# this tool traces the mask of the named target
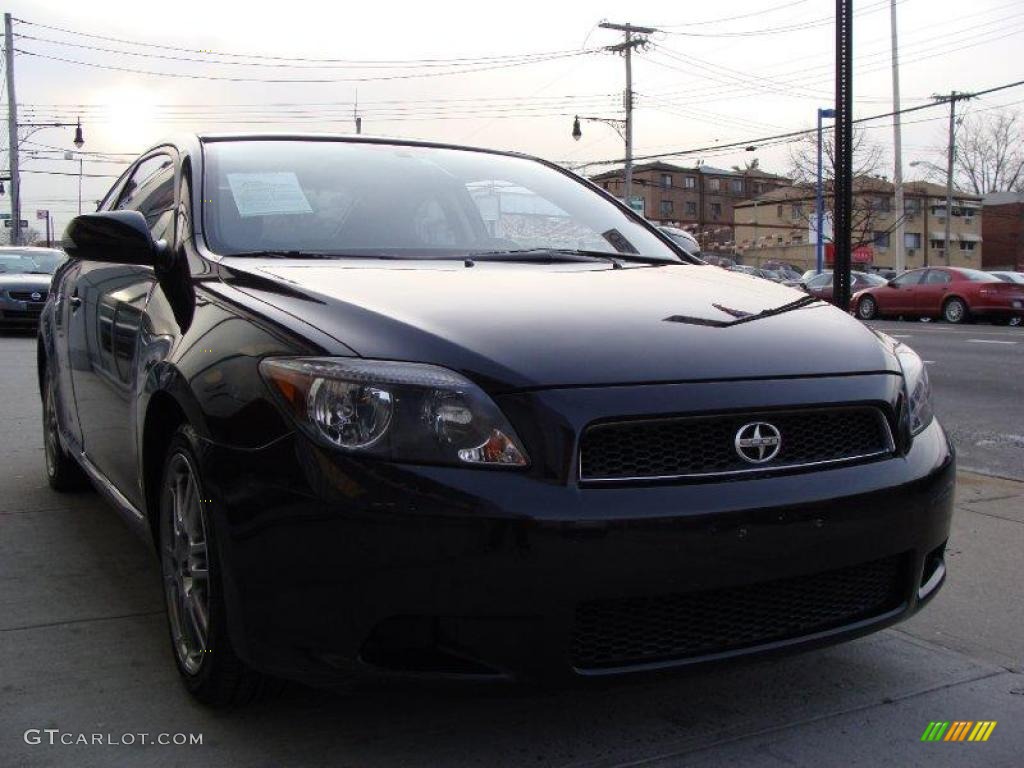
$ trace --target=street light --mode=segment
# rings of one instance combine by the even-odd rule
[[[582,138],[581,121],[590,121],[603,123],[613,128],[625,142],[626,138],[625,130],[628,124],[628,120],[589,116],[582,116],[576,115],[573,122],[572,137],[576,142]],[[626,182],[623,196],[627,205],[630,205],[631,189],[631,174],[627,174]],[[631,169],[631,160],[627,160],[627,170]]]
[[[79,149],[85,144],[80,118],[74,123],[66,122],[35,122],[17,123],[15,127],[15,133],[11,136],[10,161],[11,174],[9,178],[11,189],[11,244],[19,246],[21,238],[21,215],[20,174],[18,170],[18,149],[21,143],[37,132],[46,128],[59,127],[75,127],[72,143]],[[28,132],[23,135],[18,135],[17,130],[22,128],[29,128]]]
[[[824,202],[823,197],[822,122],[823,118],[835,118],[835,110],[819,108],[817,112],[817,169],[816,202],[816,273],[821,274],[824,265],[823,250],[823,210]]]

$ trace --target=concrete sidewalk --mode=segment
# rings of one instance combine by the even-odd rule
[[[926,611],[894,629],[844,645],[784,659],[751,663],[650,682],[546,693],[502,687],[442,689],[415,686],[371,685],[341,694],[291,687],[279,699],[233,715],[213,715],[192,703],[179,687],[167,647],[156,569],[151,557],[94,494],[57,498],[43,489],[35,450],[27,445],[15,452],[0,521],[0,765],[412,765],[565,766],[682,765],[820,766],[824,765],[1019,766],[1024,745],[1024,607],[1020,598],[1020,566],[1024,549],[1024,484],[963,473],[951,540],[948,583]],[[68,733],[202,733],[202,746],[70,746],[24,743],[25,730],[55,728]],[[920,743],[920,736],[931,720],[994,720],[999,722],[987,744]]]

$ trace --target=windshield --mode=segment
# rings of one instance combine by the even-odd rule
[[[6,250],[0,253],[0,274],[43,274],[52,275],[60,263],[66,258],[64,252],[53,249],[41,249],[13,250]]]
[[[475,151],[339,141],[279,140],[207,142],[204,217],[208,243],[215,252],[226,255],[269,251],[299,255],[360,255],[393,258],[453,258],[538,249],[569,250],[679,262],[675,253],[648,229],[598,193],[570,177],[536,161]]]

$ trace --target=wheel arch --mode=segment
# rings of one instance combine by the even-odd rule
[[[147,521],[155,546],[159,540],[157,528],[161,477],[167,445],[179,426],[189,422],[186,411],[172,394],[164,389],[154,392],[148,402],[142,431],[141,456],[141,474]]]

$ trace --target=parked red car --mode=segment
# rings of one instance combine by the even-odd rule
[[[881,286],[873,287],[857,292],[853,297],[852,307],[860,319],[867,320],[881,316],[940,317],[951,323],[962,323],[976,317],[982,317],[1009,322],[1018,317],[1024,317],[1024,285],[1003,282],[992,274],[972,269],[942,267],[911,270]]]

